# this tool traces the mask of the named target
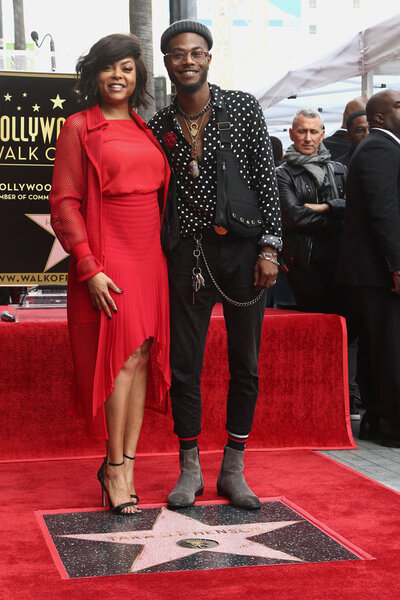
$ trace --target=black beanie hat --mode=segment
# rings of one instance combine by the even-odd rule
[[[165,30],[161,37],[160,45],[162,54],[166,54],[169,41],[175,36],[181,33],[190,32],[196,33],[205,39],[210,50],[213,44],[212,34],[208,27],[199,22],[187,19],[176,21]]]

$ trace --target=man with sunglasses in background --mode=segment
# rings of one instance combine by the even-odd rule
[[[251,429],[258,393],[258,358],[266,298],[259,292],[274,285],[277,275],[277,254],[281,247],[280,213],[274,163],[264,116],[255,98],[247,93],[223,90],[207,81],[213,41],[210,30],[198,21],[184,20],[173,23],[161,36],[161,49],[170,79],[176,88],[176,96],[171,105],[158,112],[151,120],[149,125],[165,150],[174,174],[174,179],[167,205],[162,237],[168,259],[170,291],[172,387],[171,396],[175,432],[179,438],[181,475],[168,498],[169,507],[183,507],[192,505],[204,486],[199,460],[198,439],[201,431],[201,402],[200,381],[206,337],[212,310],[219,293],[222,300],[227,335],[230,378],[227,405],[226,427],[228,439],[217,483],[218,492],[228,498],[233,505],[248,509],[260,508],[259,498],[249,489],[243,475],[244,450]],[[226,176],[228,186],[244,186],[244,194],[254,194],[258,219],[239,217],[238,227],[218,218],[217,197],[224,191],[217,181],[226,165],[217,158],[217,151],[221,146],[232,150],[233,158]],[[233,231],[242,225],[250,229],[243,234]],[[237,218],[234,210],[230,217]]]

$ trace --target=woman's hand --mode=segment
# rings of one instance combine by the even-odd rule
[[[117,308],[113,299],[110,294],[109,289],[117,293],[121,293],[124,291],[119,289],[109,277],[102,272],[101,271],[87,280],[88,287],[92,303],[95,309],[99,310],[103,310],[108,318],[111,319],[111,308],[116,314]]]

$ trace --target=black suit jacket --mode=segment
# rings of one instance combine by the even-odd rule
[[[355,150],[350,163],[347,182],[347,194],[344,229],[338,263],[338,282],[352,285],[363,286],[393,286],[392,272],[400,269],[400,144],[392,137],[379,129],[372,129],[369,135],[362,140]]]
[[[331,160],[335,161],[341,156],[345,154],[349,150],[350,146],[349,142],[347,138],[347,134],[346,130],[338,130],[331,135],[323,139],[323,143],[329,151],[331,155]]]

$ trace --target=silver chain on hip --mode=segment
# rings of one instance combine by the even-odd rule
[[[262,297],[264,293],[264,289],[260,290],[257,296],[251,300],[244,302],[240,302],[232,299],[227,296],[219,286],[216,281],[211,271],[205,256],[203,248],[201,243],[202,235],[200,234],[195,234],[196,250],[200,250],[201,255],[204,261],[205,266],[213,284],[223,299],[234,306],[239,307],[249,307],[257,303]]]

